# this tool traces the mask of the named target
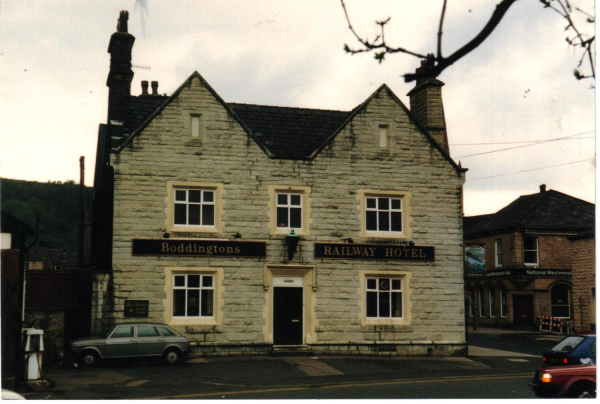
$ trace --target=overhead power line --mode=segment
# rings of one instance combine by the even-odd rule
[[[592,161],[595,159],[585,159],[587,160],[582,160],[568,163],[560,164],[549,166],[532,169],[497,175],[491,176],[472,179],[467,179],[466,182],[474,181],[505,176],[511,175],[528,172],[546,169],[556,167],[570,165],[579,163],[583,162]]]
[[[500,142],[478,143],[451,143],[450,146],[465,146],[486,145],[490,145],[513,144],[524,144],[522,143],[536,144],[540,142],[539,140],[534,140],[530,141],[522,141],[504,142]],[[587,137],[576,138],[562,139],[556,139],[554,140],[558,140],[567,141],[572,140],[595,139],[595,137],[593,136],[589,136]]]
[[[537,143],[518,146],[507,148],[496,150],[484,152],[461,156],[455,157],[453,158],[456,159],[463,158],[481,155],[499,152],[508,150],[512,150],[520,148],[533,146],[546,143],[560,140],[574,137],[593,132],[594,131],[588,131],[590,132],[585,132],[573,135],[566,136],[564,137],[546,140],[537,142]]]

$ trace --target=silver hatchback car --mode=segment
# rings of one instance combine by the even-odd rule
[[[167,325],[154,323],[127,323],[113,325],[103,337],[77,339],[70,342],[70,356],[85,366],[94,366],[100,359],[111,358],[163,357],[164,362],[171,365],[178,363],[181,357],[187,354],[190,350],[190,341]]]

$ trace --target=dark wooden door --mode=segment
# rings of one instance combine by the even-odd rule
[[[513,295],[513,311],[514,325],[521,327],[529,327],[534,325],[534,316],[533,295]]]
[[[276,287],[273,289],[274,297],[273,336],[275,345],[301,345],[303,342],[303,288],[299,287]]]

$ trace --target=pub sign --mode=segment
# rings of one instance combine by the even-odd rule
[[[407,246],[388,244],[365,244],[343,243],[314,243],[314,259],[343,259],[368,260],[416,261],[433,262],[435,258],[434,247],[430,246]]]
[[[132,239],[132,255],[137,256],[183,256],[206,257],[256,258],[266,258],[266,242],[254,241],[235,241],[213,240],[168,239]]]

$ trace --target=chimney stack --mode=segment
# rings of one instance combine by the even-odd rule
[[[142,81],[141,83],[142,91],[142,95],[148,95],[148,81]]]
[[[443,105],[441,88],[445,84],[432,75],[426,73],[435,66],[435,59],[433,54],[428,54],[426,59],[421,61],[421,65],[416,71],[420,74],[420,78],[417,78],[415,87],[407,94],[410,98],[410,108],[413,115],[418,121],[449,154],[449,149],[446,125]]]
[[[134,74],[131,68],[132,49],[135,39],[135,37],[128,33],[128,11],[121,11],[118,21],[117,28],[117,32],[113,33],[110,39],[108,50],[111,56],[109,73],[107,80],[107,85],[109,89],[108,122],[109,126],[113,121],[125,122],[128,116],[129,100],[131,93],[131,82]]]
[[[540,193],[542,193],[542,194],[546,192],[546,184],[541,184],[539,188],[540,188]]]
[[[152,91],[152,95],[158,95],[158,81],[152,81],[151,83]]]

